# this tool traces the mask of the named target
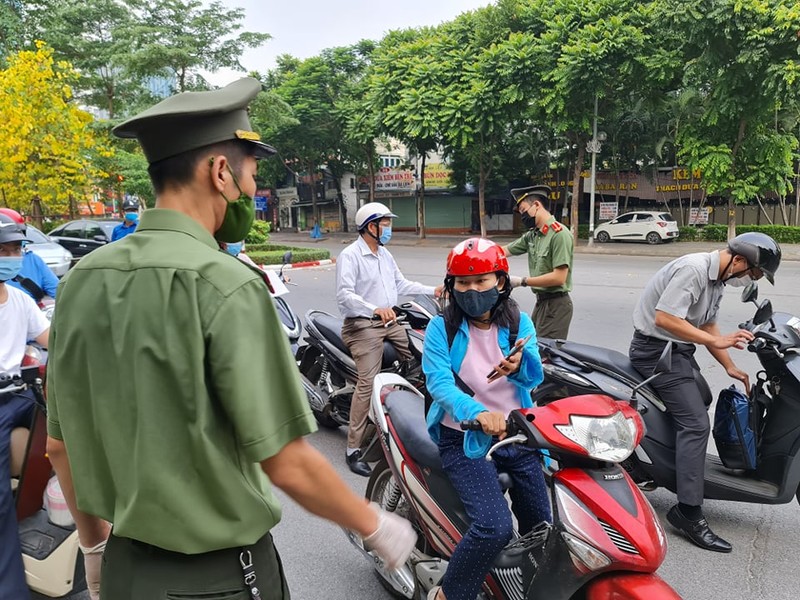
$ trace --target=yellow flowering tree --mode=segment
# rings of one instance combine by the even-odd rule
[[[9,57],[6,68],[0,71],[0,204],[35,215],[43,210],[51,214],[69,213],[70,202],[83,202],[92,195],[94,182],[107,175],[94,165],[96,157],[109,157],[114,153],[90,127],[94,117],[79,108],[73,100],[71,85],[76,81],[78,74],[68,62],[54,61],[53,50],[43,42],[36,42],[36,50],[20,52]]]

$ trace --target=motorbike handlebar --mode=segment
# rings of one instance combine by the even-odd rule
[[[763,338],[756,338],[751,342],[747,346],[748,351],[753,352],[758,352],[764,349],[767,345],[767,341]]]
[[[460,420],[459,426],[462,431],[483,431],[481,423],[476,419]],[[513,422],[511,418],[506,419],[506,434],[511,435],[519,431],[518,426]]]

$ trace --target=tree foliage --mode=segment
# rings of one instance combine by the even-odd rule
[[[96,166],[98,157],[109,158],[111,152],[89,126],[93,117],[78,107],[73,101],[71,88],[78,76],[69,63],[54,60],[53,49],[38,41],[35,50],[20,52],[10,57],[7,68],[0,71],[0,196],[5,205],[26,212],[30,211],[32,203],[42,202],[50,212],[67,212],[71,197],[86,197],[91,194],[94,182],[104,175]]]

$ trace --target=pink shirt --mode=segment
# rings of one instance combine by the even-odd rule
[[[480,403],[490,412],[500,412],[507,416],[511,410],[521,407],[516,386],[505,377],[498,379],[491,383],[487,382],[487,376],[493,368],[499,365],[504,356],[498,343],[498,327],[493,323],[489,329],[481,329],[469,323],[469,340],[461,368],[458,374],[463,381],[475,392],[474,399]],[[460,426],[446,413],[440,422],[444,425],[460,431]]]

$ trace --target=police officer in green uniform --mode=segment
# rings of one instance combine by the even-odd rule
[[[566,339],[573,313],[573,306],[569,293],[572,289],[573,238],[570,231],[555,219],[545,206],[551,190],[546,184],[511,190],[523,224],[529,230],[515,241],[503,247],[507,256],[527,253],[530,276],[521,278],[519,285],[531,288],[537,299],[532,317],[538,337]]]
[[[254,219],[256,160],[275,153],[250,127],[246,107],[262,88],[255,79],[241,79],[218,91],[182,93],[169,98],[115,128],[116,136],[138,139],[149,163],[149,173],[157,195],[156,208],[143,213],[137,233],[86,256],[60,284],[58,313],[52,325],[49,373],[49,453],[78,526],[82,546],[97,553],[103,550],[96,537],[104,520],[114,524],[102,558],[101,597],[105,600],[172,598],[287,599],[289,592],[270,533],[282,515],[272,487],[278,487],[312,513],[355,531],[392,569],[406,561],[416,537],[407,521],[371,507],[344,484],[328,461],[302,438],[316,429],[295,364],[261,272],[219,249],[219,242],[237,242],[245,237]]]

